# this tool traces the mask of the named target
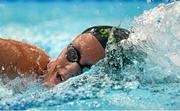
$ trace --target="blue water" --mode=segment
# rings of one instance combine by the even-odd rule
[[[123,70],[113,68],[113,66],[106,67],[107,61],[107,58],[103,59],[90,70],[79,76],[72,78],[65,82],[58,85],[50,90],[46,89],[41,86],[41,81],[32,81],[32,78],[17,78],[6,83],[0,82],[0,109],[26,109],[30,110],[59,109],[57,110],[68,109],[70,110],[75,109],[122,109],[180,109],[180,58],[180,30],[180,2],[161,4],[158,2],[147,3],[142,1],[138,2],[134,1],[128,2],[123,1],[103,2],[96,1],[90,2],[77,2],[73,1],[71,2],[4,2],[0,2],[0,37],[5,38],[9,38],[24,41],[28,43],[37,45],[49,53],[52,58],[55,59],[63,48],[67,46],[73,39],[85,29],[94,25],[108,25],[119,26],[133,30],[134,32],[127,41],[123,41],[122,46],[128,50],[133,45],[135,48],[134,52],[140,51],[147,53],[146,57],[142,57],[146,63],[142,63],[131,58],[134,62],[134,65],[130,66]],[[119,46],[113,46],[110,42],[107,49],[107,53],[113,49],[116,49],[116,54],[117,59],[112,60],[112,63],[120,64],[121,60],[118,52]],[[144,68],[143,72],[138,69]],[[111,57],[110,52],[108,57]]]
[[[0,31],[0,36],[22,40],[35,44],[46,50],[51,56],[51,57],[55,58],[63,48],[79,34],[88,27],[96,25],[112,25],[116,26],[120,25],[123,27],[129,27],[135,16],[142,14],[145,9],[149,9],[158,5],[154,3],[148,4],[145,2],[133,2],[135,3],[127,2],[87,2],[83,3],[79,2],[42,2],[44,3],[34,2],[27,3],[21,2],[5,3],[1,2],[0,5],[0,27],[1,33]],[[56,42],[60,40],[62,42]],[[56,49],[53,47],[56,46]]]

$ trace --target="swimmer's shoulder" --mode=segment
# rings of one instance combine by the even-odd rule
[[[4,45],[11,47],[12,47],[16,48],[14,47],[22,49],[23,47],[23,49],[32,50],[41,54],[43,54],[47,57],[50,58],[47,52],[46,52],[42,49],[37,46],[33,45],[29,43],[23,42],[25,41],[21,41],[10,39],[8,39],[0,38],[0,46],[6,46]]]

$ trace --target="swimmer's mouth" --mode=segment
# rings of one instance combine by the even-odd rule
[[[65,79],[61,76],[62,75],[57,72],[56,74],[56,78],[61,82],[65,81],[63,80]]]

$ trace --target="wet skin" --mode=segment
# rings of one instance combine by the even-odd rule
[[[5,75],[10,79],[13,79],[17,77],[17,76],[21,76],[23,74],[24,76],[28,76],[32,74],[42,75],[45,69],[46,70],[47,68],[47,64],[49,63],[50,59],[50,58],[46,52],[45,52],[41,49],[35,46],[25,43],[13,40],[7,39],[0,39],[0,76]]]
[[[74,62],[69,62],[66,57],[67,48],[65,48],[60,54],[57,59],[51,62],[48,66],[48,72],[45,76],[44,78],[45,86],[49,87],[53,87],[53,86],[70,78],[79,74],[80,74],[81,68],[78,63]],[[91,65],[95,64],[101,59],[105,57],[105,53],[104,49],[96,38],[92,35],[88,33],[84,33],[86,34],[82,34],[75,38],[72,43],[75,48],[79,51],[81,56],[80,63],[82,65]]]
[[[25,76],[28,76],[32,74],[36,74],[39,76],[43,76],[45,86],[50,87],[51,87],[70,78],[79,74],[80,74],[81,68],[78,63],[74,62],[69,62],[66,57],[67,48],[64,49],[60,54],[56,60],[50,62],[50,58],[46,52],[35,46],[21,42],[13,40],[4,39],[0,39],[0,75],[4,75],[5,74],[7,75],[9,79],[13,79],[22,74]],[[101,59],[105,57],[105,52],[103,48],[99,42],[95,37],[90,34],[86,33],[87,34],[82,34],[75,38],[75,39],[72,43],[74,47],[78,50],[79,50],[81,56],[80,63],[82,65],[92,65],[96,63]]]

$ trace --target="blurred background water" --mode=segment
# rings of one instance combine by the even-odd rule
[[[143,11],[151,8],[157,6],[157,2],[148,4],[146,1],[142,1],[138,2],[134,1],[130,2],[122,1],[106,1],[102,2],[98,1],[92,1],[94,2],[88,1],[84,2],[80,1],[58,1],[50,2],[50,0],[45,2],[27,1],[23,0],[17,1],[11,0],[15,2],[1,2],[0,5],[0,37],[11,38],[21,40],[35,44],[44,49],[51,55],[51,57],[55,58],[63,48],[79,34],[88,27],[96,25],[110,25],[117,26],[119,25],[126,28],[130,25],[134,17],[139,15],[143,13]],[[56,46],[56,48],[53,47]]]
[[[179,43],[180,39],[180,5],[179,1],[166,5],[172,1],[166,0],[149,0],[145,1],[141,0],[90,0],[86,1],[80,0],[52,0],[0,0],[0,37],[14,39],[36,45],[48,52],[53,59],[55,59],[64,47],[65,47],[79,34],[88,27],[96,25],[107,25],[118,26],[129,29],[132,27],[135,33],[131,34],[130,38],[128,41],[137,46],[141,50],[147,53],[148,56],[145,60],[146,64],[137,64],[132,67],[128,68],[124,71],[120,70],[113,72],[111,67],[107,68],[106,72],[104,65],[107,62],[103,60],[96,65],[89,71],[77,77],[72,78],[50,90],[45,89],[37,82],[32,82],[27,78],[17,78],[4,84],[0,81],[0,88],[1,92],[0,97],[0,109],[26,109],[30,110],[57,109],[111,109],[180,109],[180,89],[179,85],[180,75],[180,49]],[[143,74],[137,70],[140,66],[144,68]],[[145,40],[147,44],[142,43]]]

